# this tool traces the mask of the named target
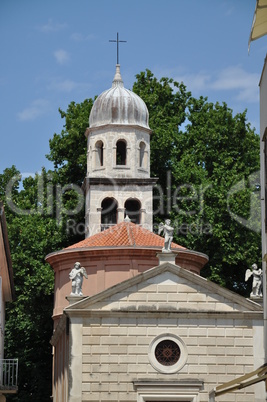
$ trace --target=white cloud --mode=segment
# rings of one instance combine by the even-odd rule
[[[69,53],[62,49],[61,49],[54,51],[54,56],[56,59],[57,63],[62,64],[64,64],[69,60],[70,56],[69,58]]]
[[[17,114],[19,120],[22,121],[30,121],[34,120],[47,113],[50,107],[49,103],[47,100],[43,99],[38,99],[34,101],[33,101],[31,105],[23,110]]]
[[[208,72],[202,71],[195,73],[185,73],[184,68],[180,67],[177,69],[156,69],[156,77],[172,77],[174,81],[181,83],[183,82],[189,91],[199,92],[206,89],[209,85],[211,78],[210,74]]]
[[[232,99],[248,103],[254,103],[259,101],[258,85],[259,81],[259,75],[256,73],[252,73],[245,71],[241,66],[232,66],[214,73],[202,72],[186,74],[176,74],[174,79],[179,82],[183,82],[190,91],[196,94],[200,93],[204,96],[207,96],[211,91],[214,92],[225,91],[231,92]]]
[[[211,76],[204,72],[200,72],[196,74],[186,74],[178,76],[175,76],[174,80],[178,82],[183,82],[186,86],[186,87],[190,88],[190,91],[197,91],[197,92],[201,91],[205,89],[209,86],[210,77]]]
[[[66,79],[67,80],[61,81],[55,81],[48,85],[48,89],[51,90],[55,90],[65,92],[70,92],[77,87],[77,83],[74,82],[74,81]]]
[[[91,88],[89,87],[91,86],[87,83],[81,83],[73,81],[74,80],[66,79],[67,80],[53,79],[55,80],[51,81],[47,88],[49,90],[57,91],[62,92],[68,92],[68,93],[74,90],[83,90]]]
[[[232,66],[234,67],[229,67],[221,71],[211,85],[210,88],[216,90],[235,90],[236,94],[235,99],[244,101],[249,102],[258,102],[259,98],[258,90],[259,76],[257,73],[250,73],[246,71],[239,66]]]
[[[225,16],[232,16],[236,10],[235,11],[235,7],[233,7],[232,3],[230,7],[230,4],[226,4],[225,6],[226,8],[225,12]]]
[[[68,79],[60,82],[55,82],[53,85],[53,89],[54,89],[65,92],[70,92],[77,87],[77,83],[73,82],[75,81],[69,80]]]
[[[81,42],[82,41],[89,41],[94,39],[96,37],[92,34],[84,35],[81,33],[76,32],[72,34],[71,37],[72,40]]]
[[[234,67],[229,67],[219,72],[219,73],[217,78],[211,86],[215,89],[234,89],[241,88],[247,85],[246,82],[247,80],[251,80],[252,75],[244,71],[241,67],[237,66],[232,66]]]
[[[38,29],[42,32],[46,33],[55,32],[59,31],[63,29],[68,25],[64,23],[62,24],[58,23],[54,23],[52,19],[49,19],[47,23],[43,25],[39,26],[38,25]]]
[[[71,39],[75,40],[76,41],[83,41],[84,39],[83,35],[80,33],[74,33],[71,35]]]

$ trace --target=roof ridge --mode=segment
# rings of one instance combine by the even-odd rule
[[[130,238],[131,246],[132,244],[135,248],[136,244],[135,242],[135,238],[132,228],[133,230],[133,226],[132,225],[128,225],[130,236],[131,234],[131,240]],[[133,222],[129,222],[127,223],[131,223]]]

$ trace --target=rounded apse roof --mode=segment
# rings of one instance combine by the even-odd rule
[[[87,238],[81,241],[66,248],[66,250],[71,249],[81,248],[96,247],[142,247],[153,247],[162,249],[164,245],[164,238],[136,224],[126,221],[125,221],[113,226],[108,229]],[[172,243],[172,249],[179,251],[180,250],[186,250],[186,248],[175,243]]]
[[[91,110],[89,121],[89,128],[97,127],[109,124],[134,125],[140,126],[149,129],[148,119],[149,121],[149,114],[145,102],[137,95],[124,87],[123,81],[120,72],[120,65],[116,65],[116,71],[111,88],[105,91],[97,97]]]

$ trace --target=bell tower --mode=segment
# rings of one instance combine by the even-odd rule
[[[152,190],[157,179],[150,179],[150,138],[151,132],[148,122],[149,114],[146,106],[142,99],[124,86],[120,71],[120,66],[118,63],[111,88],[103,92],[95,101],[89,117],[89,127],[85,134],[87,138],[87,171],[85,191],[86,195],[86,213],[85,220],[87,237],[104,230],[111,226],[121,222],[126,218],[152,231],[153,215]]]

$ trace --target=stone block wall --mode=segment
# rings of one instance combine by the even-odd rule
[[[152,231],[153,213],[153,208],[152,185],[125,185],[121,186],[109,184],[111,185],[90,185],[90,198],[87,194],[86,215],[86,225],[91,236],[99,232],[101,227],[101,203],[106,198],[114,198],[118,204],[118,216],[117,223],[124,221],[124,209],[126,200],[131,199],[135,199],[141,202],[141,224],[144,228]]]
[[[208,401],[208,394],[215,387],[220,384],[252,371],[255,363],[254,359],[255,347],[254,341],[255,329],[251,320],[246,321],[233,319],[206,318],[163,318],[163,315],[152,318],[143,316],[139,317],[105,317],[92,319],[88,318],[84,320],[82,335],[82,401],[137,401],[137,392],[134,386],[135,381],[169,381],[196,380],[204,382],[204,387],[199,392],[197,402]],[[185,365],[178,372],[171,374],[158,372],[151,364],[150,345],[158,335],[175,335],[184,342],[188,354]],[[249,387],[247,389],[220,397],[219,401],[248,402],[254,401],[254,387]]]
[[[87,177],[113,177],[146,178],[150,177],[150,134],[148,130],[138,128],[130,126],[124,126],[122,129],[119,125],[115,130],[114,126],[109,126],[97,129],[93,134],[93,132],[88,136],[87,155]],[[116,166],[116,144],[118,140],[123,140],[126,144],[127,154],[125,166]],[[97,162],[97,153],[96,144],[101,140],[103,144],[104,161],[103,166],[99,166]],[[140,144],[142,141],[145,145],[144,167],[140,170]]]

